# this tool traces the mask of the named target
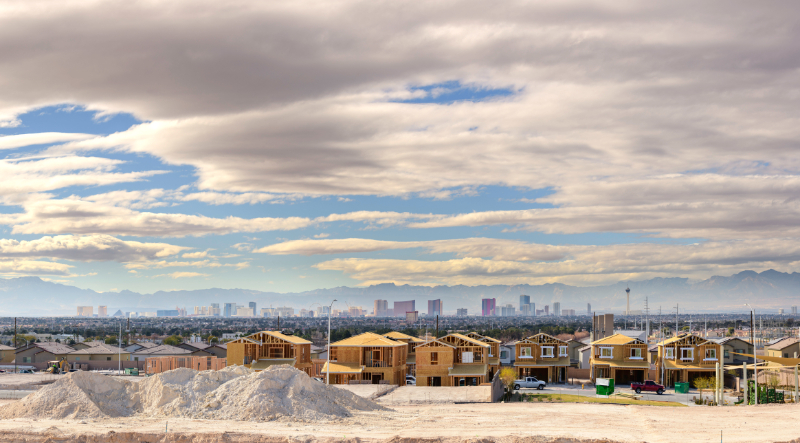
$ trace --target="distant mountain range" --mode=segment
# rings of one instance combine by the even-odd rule
[[[211,303],[236,303],[244,305],[254,300],[258,308],[267,307],[292,306],[298,311],[315,303],[328,305],[334,298],[339,300],[334,309],[347,309],[347,305],[360,306],[371,312],[375,299],[387,299],[391,310],[394,301],[416,300],[416,310],[427,313],[427,300],[442,299],[445,314],[455,313],[456,308],[467,308],[471,314],[480,312],[481,298],[496,298],[498,307],[509,303],[518,309],[520,294],[529,295],[538,309],[559,301],[562,309],[575,309],[577,313],[585,313],[589,302],[595,312],[623,312],[626,303],[625,288],[631,288],[631,310],[641,310],[647,297],[651,311],[657,313],[660,306],[663,313],[673,312],[677,302],[683,312],[731,312],[744,311],[743,303],[749,303],[762,312],[775,312],[782,307],[788,315],[791,306],[800,305],[800,272],[784,273],[768,269],[764,272],[744,271],[728,277],[716,276],[695,283],[683,278],[657,278],[640,281],[622,281],[612,285],[587,287],[579,287],[562,284],[528,285],[456,286],[422,286],[382,284],[365,287],[340,287],[295,293],[279,293],[242,289],[209,289],[185,291],[160,291],[150,294],[142,294],[130,291],[100,293],[90,290],[44,281],[37,277],[0,279],[0,316],[46,316],[75,315],[77,305],[94,306],[106,305],[110,315],[120,309],[124,311],[148,311],[185,307],[192,314],[194,306],[207,306]]]

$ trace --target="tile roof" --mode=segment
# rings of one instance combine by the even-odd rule
[[[198,350],[203,350],[211,346],[209,345],[204,343],[188,342],[186,343],[182,343],[178,345],[179,347],[188,346]]]
[[[781,350],[789,346],[791,346],[800,341],[796,338],[785,338],[767,347],[767,349],[776,350]]]
[[[131,353],[123,348],[121,352],[116,346],[109,345],[102,343],[90,347],[74,351],[69,354],[72,355],[98,355],[103,354],[101,355],[127,354]]]
[[[10,346],[0,344],[0,351],[4,351],[13,350],[16,349]]]
[[[69,346],[63,344],[52,342],[44,342],[40,343],[31,343],[30,347],[26,348],[21,348],[15,352],[19,353],[26,350],[32,347],[36,347],[44,351],[57,355],[68,354],[75,351],[75,349]]]
[[[331,346],[341,346],[364,347],[383,347],[406,346],[406,343],[401,342],[370,332],[366,332],[361,334],[341,340],[331,344]]]
[[[186,349],[173,346],[169,345],[160,345],[155,347],[133,351],[133,354],[138,355],[189,355],[193,352]]]

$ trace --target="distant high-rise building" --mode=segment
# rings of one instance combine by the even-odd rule
[[[236,304],[234,303],[225,303],[224,306],[222,314],[223,317],[230,317],[236,313]]]
[[[456,315],[459,317],[466,317],[468,314],[468,309],[466,308],[458,308],[456,312]]]
[[[279,307],[277,308],[276,309],[276,314],[280,316],[281,317],[293,317],[294,315],[294,308],[290,307]]]
[[[553,315],[556,316],[561,316],[561,307],[560,302],[554,302],[553,305]]]
[[[211,303],[210,306],[210,310],[209,315],[220,316],[221,314],[220,307],[218,303]]]
[[[482,316],[495,316],[496,308],[496,298],[487,298],[482,300]]]
[[[591,304],[589,303],[587,303],[587,315],[592,315]]]
[[[535,303],[531,303],[531,315],[536,316],[537,314],[536,306]]]
[[[797,306],[792,306],[791,311],[793,316],[796,316],[797,314]]]
[[[252,312],[252,316],[254,317],[257,315],[256,302],[249,302],[249,308],[250,308]]]
[[[515,309],[512,304],[508,304],[506,305],[501,307],[501,316],[504,317],[510,317],[515,316]]]
[[[626,310],[625,315],[630,315],[630,287],[626,288],[627,299],[626,306]]]
[[[406,320],[407,322],[412,323],[417,321],[418,319],[418,315],[419,315],[418,311],[409,311],[405,313]]]
[[[98,317],[106,317],[108,316],[107,311],[107,306],[98,306]]]
[[[416,311],[415,304],[415,300],[408,301],[394,301],[394,316],[399,317],[405,317],[407,312]]]
[[[519,308],[520,312],[521,312],[526,308],[523,308],[527,305],[530,305],[530,296],[526,295],[520,295]]]
[[[374,316],[379,317],[384,317],[391,316],[392,313],[389,312],[388,304],[388,300],[381,300],[379,299],[374,301],[374,307],[373,312]]]
[[[196,315],[200,315],[201,313],[201,308],[199,306],[195,306],[194,309],[194,314]]]
[[[241,306],[237,306],[235,315],[238,317],[251,317],[253,312],[251,308],[249,307]]]
[[[783,315],[784,313],[784,308],[779,308],[778,313],[779,315]]]
[[[532,316],[531,307],[532,309],[531,304],[522,304],[521,307],[519,315],[522,316]]]
[[[443,311],[443,305],[441,299],[434,300],[428,300],[428,315],[431,316],[442,315]]]
[[[544,308],[544,314],[545,316],[549,316],[549,305],[545,305]]]
[[[77,316],[86,317],[92,317],[94,311],[92,306],[78,306],[77,309]]]
[[[575,316],[576,313],[574,309],[565,309],[561,311],[561,312],[563,316]]]

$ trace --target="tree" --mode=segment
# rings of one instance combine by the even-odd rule
[[[513,387],[513,385],[516,379],[516,371],[511,368],[502,368],[498,376],[505,387],[507,392],[510,393]]]
[[[118,341],[116,336],[109,336],[104,340],[105,344],[115,345],[118,344]]]
[[[728,331],[727,336],[731,337],[732,336],[734,335],[735,331],[734,327],[732,326],[730,327],[728,327]]]
[[[172,345],[172,346],[176,346],[182,343],[183,341],[181,337],[177,335],[172,335],[163,340],[163,344]]]

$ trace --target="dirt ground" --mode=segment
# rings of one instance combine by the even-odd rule
[[[405,442],[426,441],[449,442],[461,441],[486,442],[719,442],[722,429],[724,442],[800,442],[800,425],[795,419],[800,410],[798,405],[772,405],[740,407],[701,407],[675,408],[582,404],[514,403],[496,404],[448,404],[395,406],[393,412],[360,413],[348,419],[325,423],[303,423],[287,421],[247,422],[179,419],[164,420],[133,418],[98,420],[0,420],[0,442],[112,442],[116,443],[151,442],[209,443],[218,441],[235,442],[287,442],[380,441]]]

